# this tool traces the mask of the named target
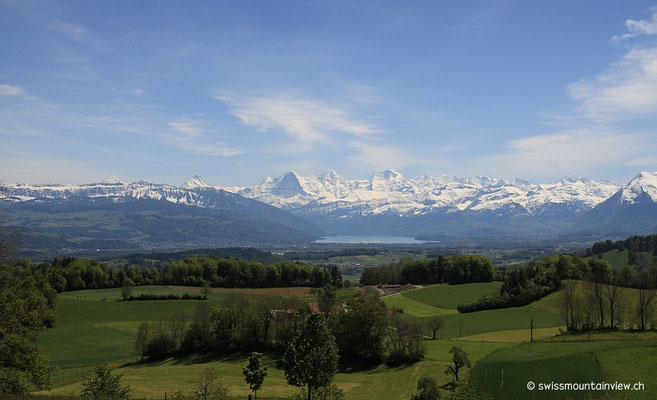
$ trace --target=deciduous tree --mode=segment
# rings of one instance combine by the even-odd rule
[[[255,400],[257,400],[257,391],[260,390],[263,384],[264,380],[267,375],[267,367],[261,367],[262,353],[252,352],[248,360],[248,365],[243,370],[243,374],[245,377],[245,381],[249,386],[249,388],[253,391]]]
[[[308,391],[308,400],[311,400],[313,391],[321,387],[330,385],[337,370],[338,352],[335,339],[327,327],[325,317],[319,313],[308,315],[302,328],[290,343],[285,354],[284,370],[286,379],[289,384],[299,387],[306,387]]]
[[[448,365],[445,371],[445,375],[453,375],[456,381],[459,381],[459,373],[463,368],[467,367],[471,367],[471,363],[469,359],[468,354],[459,347],[453,346],[449,351],[452,355],[452,365]]]

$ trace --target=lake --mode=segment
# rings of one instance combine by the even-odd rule
[[[340,235],[338,236],[331,236],[318,239],[313,242],[316,243],[358,243],[371,244],[369,243],[378,244],[413,244],[436,243],[434,242],[421,240],[417,240],[412,237],[396,236],[360,236]]]

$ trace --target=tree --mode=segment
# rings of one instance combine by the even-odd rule
[[[148,346],[150,342],[153,335],[153,328],[151,324],[147,322],[142,322],[138,327],[137,335],[135,343],[135,349],[138,354],[140,354],[142,362],[148,350]]]
[[[319,310],[323,313],[328,317],[334,306],[337,304],[336,287],[328,284],[320,288],[312,289],[311,292],[317,296]]]
[[[591,297],[594,299],[597,306],[600,318],[600,328],[605,328],[605,311],[606,310],[605,303],[604,289],[611,273],[611,268],[608,262],[604,260],[590,259],[588,263],[591,269],[591,281],[589,284]]]
[[[641,330],[646,330],[646,323],[652,310],[654,300],[657,294],[657,289],[655,289],[655,278],[646,267],[644,268],[639,275],[639,288],[637,310],[639,321],[639,326]]]
[[[427,320],[426,324],[432,332],[432,340],[436,340],[436,332],[444,326],[444,321],[441,317],[436,316]]]
[[[334,330],[340,356],[343,361],[352,361],[376,363],[380,362],[383,357],[385,349],[383,341],[386,335],[387,317],[387,310],[377,291],[373,289],[366,289],[355,296],[351,296],[345,300],[345,310],[341,310],[336,316]]]
[[[224,386],[217,382],[213,369],[208,367],[204,369],[200,376],[193,382],[192,399],[215,400],[226,400],[230,398],[228,390]]]
[[[81,398],[83,399],[126,400],[130,399],[130,386],[122,387],[120,383],[121,375],[112,375],[109,367],[107,363],[100,363],[95,366],[95,376],[87,379],[87,381],[82,383],[83,389],[81,393]]]
[[[562,314],[566,323],[567,330],[573,330],[577,328],[577,324],[575,320],[577,296],[577,282],[570,280],[568,281],[562,281],[562,289],[560,293],[560,305]]]
[[[122,291],[121,293],[123,300],[128,300],[132,295],[133,289],[135,285],[134,281],[130,278],[126,278],[123,280],[122,287]]]
[[[262,367],[261,365],[262,353],[252,352],[248,360],[248,365],[243,370],[243,374],[245,377],[245,381],[254,394],[254,398],[257,400],[257,391],[260,390],[263,384],[264,380],[267,375],[267,367]]]
[[[440,399],[440,394],[437,383],[436,379],[430,376],[426,375],[420,378],[417,383],[417,390],[410,399],[413,400],[436,400]]]
[[[617,274],[612,274],[607,285],[605,286],[605,290],[604,292],[609,310],[610,322],[609,328],[613,329],[616,318],[616,313],[619,307],[619,304],[622,300],[622,296],[621,277]]]
[[[342,274],[340,268],[335,264],[331,264],[329,268],[329,272],[331,279],[331,284],[337,288],[341,288],[343,287],[343,283]]]
[[[389,339],[388,344],[390,348],[387,361],[387,365],[398,365],[406,363],[413,363],[423,359],[426,352],[426,349],[422,342],[424,331],[424,327],[421,319],[417,318],[401,318],[399,312],[393,312],[389,319],[388,326]]]
[[[38,282],[35,276],[31,276],[16,267],[0,264],[0,393],[24,393],[28,391],[30,385],[45,389],[49,386],[52,370],[48,365],[47,360],[34,345],[38,334],[53,324],[55,319],[54,302],[49,302],[44,293],[51,289],[46,282]]]
[[[445,371],[445,375],[453,375],[456,381],[459,381],[459,372],[462,368],[467,367],[471,367],[471,363],[466,352],[465,352],[459,347],[453,346],[449,351],[452,355],[452,361],[453,365],[449,365]]]
[[[335,339],[328,329],[325,318],[321,313],[308,315],[303,326],[290,343],[285,354],[284,365],[285,376],[288,383],[298,387],[306,387],[308,391],[308,400],[312,400],[312,392],[321,387],[327,386],[331,383],[336,372],[339,357]]]
[[[212,307],[206,302],[200,302],[196,305],[191,322],[190,327],[185,334],[184,339],[183,346],[186,351],[206,351],[211,349],[213,344],[212,335],[212,324],[213,312]]]
[[[189,319],[186,313],[180,312],[170,316],[166,319],[168,330],[173,342],[174,350],[177,350],[182,348],[183,341],[186,328]]]
[[[203,298],[207,300],[208,298],[208,296],[211,291],[211,289],[208,283],[204,283],[201,289],[201,292],[203,296]]]

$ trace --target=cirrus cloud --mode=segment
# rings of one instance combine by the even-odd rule
[[[297,98],[289,95],[240,97],[227,94],[222,94],[214,97],[232,106],[231,114],[238,118],[245,125],[254,127],[264,132],[276,129],[280,129],[306,149],[310,149],[319,143],[330,142],[330,133],[340,133],[363,139],[368,138],[378,132],[376,128],[355,118],[345,109],[320,100]]]

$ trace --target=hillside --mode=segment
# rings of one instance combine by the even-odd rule
[[[271,219],[267,219],[260,213],[250,213],[247,207],[242,213],[221,208],[201,208],[152,199],[123,198],[119,201],[113,198],[97,198],[55,199],[43,199],[9,203],[0,201],[0,213],[6,226],[18,228],[24,251],[69,252],[100,249],[131,251],[157,249],[171,249],[209,247],[222,247],[306,242],[315,239],[314,233],[297,229]]]
[[[591,248],[586,250],[583,254],[587,257],[595,257],[603,259],[609,262],[614,269],[619,269],[626,265],[631,265],[637,267],[642,267],[657,264],[657,234],[642,236],[632,236],[626,239],[615,241],[608,240],[593,244]]]

